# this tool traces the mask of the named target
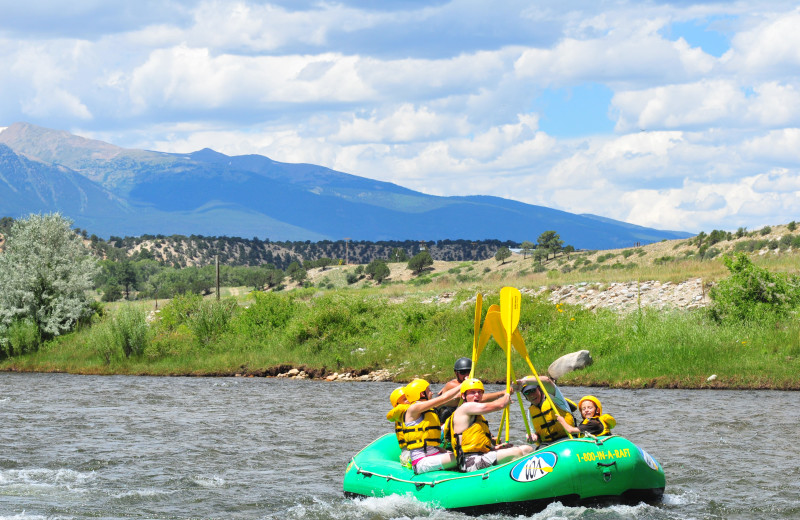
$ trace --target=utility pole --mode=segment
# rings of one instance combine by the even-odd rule
[[[349,254],[348,244],[349,244],[350,237],[346,237],[344,238],[346,245],[345,264],[346,265],[348,265],[349,261],[348,253]]]
[[[219,254],[215,255],[216,278],[216,300],[219,301],[220,299],[220,275]]]

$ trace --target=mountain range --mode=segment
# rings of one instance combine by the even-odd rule
[[[657,230],[593,215],[580,215],[492,196],[431,196],[390,183],[343,173],[317,165],[281,163],[259,155],[228,156],[209,149],[186,154],[129,149],[26,123],[15,123],[0,132],[0,216],[19,218],[28,214],[59,211],[73,220],[75,225],[100,236],[136,236],[147,234],[257,237],[274,241],[299,240],[392,240],[491,239],[534,242],[543,231],[556,230],[566,244],[585,249],[604,249],[692,236],[687,232]]]

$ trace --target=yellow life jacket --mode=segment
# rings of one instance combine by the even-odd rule
[[[541,408],[533,404],[529,409],[532,425],[541,442],[550,442],[568,436],[567,432],[557,420],[556,415],[551,408],[550,401],[545,399],[541,404]],[[557,407],[558,412],[570,426],[575,426],[575,420],[570,412]]]
[[[399,404],[387,413],[386,418],[395,424],[395,433],[401,450],[406,448],[406,444],[405,437],[403,433],[402,421],[406,412],[410,405],[411,404],[405,403],[403,404]]]
[[[593,417],[589,419],[584,419],[581,424],[588,424],[592,420],[598,420],[603,427],[603,431],[595,435],[598,436],[610,435],[610,430],[614,427],[616,423],[613,417],[608,414],[604,414],[602,415]]]
[[[488,423],[483,415],[472,416],[472,424],[460,434],[456,434],[453,429],[451,433],[451,439],[452,445],[457,456],[460,460],[464,454],[473,453],[485,453],[490,451],[494,445]]]
[[[423,412],[422,419],[418,424],[411,426],[405,425],[405,413],[402,417],[402,431],[406,444],[406,449],[411,450],[430,447],[439,447],[441,440],[441,425],[438,417],[432,408]]]

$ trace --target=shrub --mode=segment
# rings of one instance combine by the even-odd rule
[[[772,231],[770,226],[765,226],[758,232],[763,236],[768,235]]]
[[[718,321],[732,320],[747,321],[754,321],[785,316],[791,310],[800,305],[800,278],[782,273],[774,273],[754,265],[746,255],[739,254],[734,257],[726,255],[723,260],[730,273],[729,277],[721,281],[711,291],[710,295],[714,303],[709,311],[711,316]]]
[[[270,293],[254,292],[253,295],[254,301],[249,307],[236,314],[230,326],[238,332],[249,337],[259,338],[263,337],[277,329],[284,328],[295,313],[295,304],[293,299]]]
[[[209,343],[216,337],[220,335],[227,330],[237,306],[235,299],[229,298],[221,300],[204,300],[199,307],[197,312],[193,314],[188,324],[196,339],[199,343],[205,345]]]
[[[674,257],[670,256],[663,256],[655,259],[654,260],[654,264],[657,265],[661,265],[665,264],[674,260]]]
[[[621,254],[626,259],[630,257],[630,256],[634,254],[634,251],[630,249],[625,249],[627,250],[623,250]]]
[[[7,329],[6,334],[5,342],[0,341],[0,357],[10,357],[36,351],[40,343],[39,329],[31,319],[15,320]]]
[[[428,251],[422,251],[413,257],[408,263],[408,269],[412,271],[414,274],[418,274],[422,271],[429,266],[433,265],[433,259]]]
[[[795,221],[792,221],[788,223],[787,228],[790,232],[794,232],[795,231],[797,226]]]
[[[305,347],[315,352],[319,352],[323,349],[345,351],[357,345],[358,339],[367,331],[374,330],[376,321],[374,303],[368,303],[358,299],[347,298],[343,294],[331,293],[318,298],[310,308],[302,320],[292,320],[289,324],[286,333],[291,344]]]
[[[365,273],[368,275],[379,284],[383,282],[390,274],[390,270],[387,264],[382,260],[378,259],[374,259],[368,265],[365,270]]]
[[[176,330],[180,325],[188,323],[191,318],[198,310],[202,302],[202,297],[198,294],[185,294],[176,296],[161,309],[159,325],[169,330]]]
[[[110,322],[111,337],[114,345],[121,350],[126,357],[137,356],[141,354],[147,345],[148,327],[146,321],[145,311],[132,305],[124,305],[118,309],[117,313],[112,318]]]

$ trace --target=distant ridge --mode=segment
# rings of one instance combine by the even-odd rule
[[[209,235],[284,240],[339,240],[346,237],[356,240],[442,240],[447,239],[533,241],[545,230],[556,230],[567,245],[589,249],[622,247],[693,235],[685,232],[656,230],[593,215],[580,215],[491,196],[438,197],[421,193],[397,185],[343,173],[317,165],[281,163],[260,155],[228,156],[207,148],[188,155],[129,149],[25,123],[15,123],[0,132],[0,216],[20,217],[32,212],[59,211],[74,220],[76,225],[100,236],[156,234]]]

